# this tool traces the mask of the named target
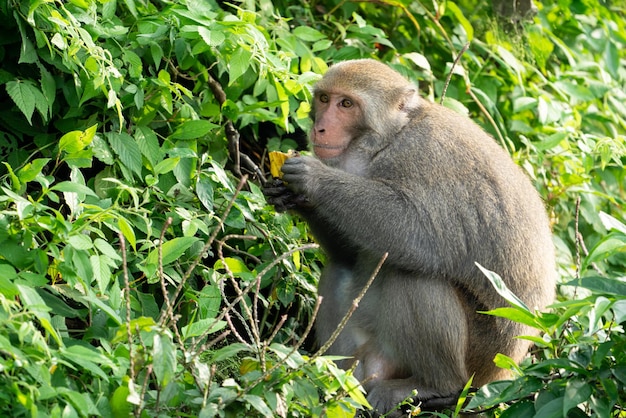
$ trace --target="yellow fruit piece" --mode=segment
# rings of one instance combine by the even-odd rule
[[[279,151],[273,151],[269,152],[270,170],[271,175],[275,178],[282,178],[281,166],[285,163],[286,159],[291,157],[296,156],[296,152],[291,149],[288,153],[284,153]]]

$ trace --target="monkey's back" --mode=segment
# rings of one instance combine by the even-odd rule
[[[553,300],[556,270],[549,222],[543,202],[527,176],[495,141],[471,120],[450,110],[422,99],[410,122],[387,149],[382,150],[380,161],[390,160],[383,154],[395,155],[404,154],[402,162],[386,168],[373,168],[374,172],[384,173],[391,179],[407,179],[402,183],[419,186],[405,189],[402,185],[398,186],[414,203],[423,219],[430,222],[430,236],[419,238],[429,240],[437,255],[426,269],[463,284],[464,291],[472,293],[485,308],[491,309],[504,305],[504,301],[474,264],[476,262],[500,275],[510,289],[531,308],[543,308]]]

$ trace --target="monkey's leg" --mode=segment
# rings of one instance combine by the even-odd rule
[[[351,289],[353,274],[349,267],[336,263],[329,262],[324,269],[318,285],[318,293],[323,299],[315,322],[316,338],[320,345],[325,344],[333,334],[352,305],[353,293]],[[354,316],[344,328],[326,354],[335,355],[353,356],[358,346],[364,341],[355,325],[354,324]],[[349,368],[354,360],[349,359],[337,363],[343,368]]]
[[[468,341],[467,316],[456,290],[444,280],[417,278],[396,271],[396,275],[386,275],[384,284],[378,297],[378,312],[375,335],[368,350],[369,354],[362,359],[361,373],[371,370],[378,371],[380,378],[375,378],[367,383],[368,399],[374,408],[381,412],[389,411],[417,390],[417,397],[413,400],[434,404],[450,401],[457,395],[469,378],[465,363]],[[360,379],[367,381],[368,376],[362,375]],[[365,299],[365,305],[374,301]]]

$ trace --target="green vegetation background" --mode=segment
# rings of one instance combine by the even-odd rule
[[[347,417],[367,401],[353,377],[313,350],[309,332],[318,302],[314,290],[323,259],[300,219],[276,213],[266,203],[259,186],[268,175],[266,151],[305,147],[311,85],[333,61],[376,56],[418,83],[425,97],[438,102],[445,95],[444,104],[472,117],[494,136],[531,177],[551,213],[560,271],[559,301],[547,312],[536,313],[515,305],[494,313],[530,324],[544,332],[530,358],[519,367],[499,356],[498,365],[514,370],[514,379],[464,393],[457,409],[437,415],[456,416],[463,407],[502,417],[626,417],[626,231],[624,205],[626,194],[626,6],[619,0],[561,0],[539,3],[536,16],[520,25],[494,19],[490,2],[455,1],[246,1],[242,2],[131,0],[0,0],[0,10],[0,410],[0,416],[29,417],[255,417]]]

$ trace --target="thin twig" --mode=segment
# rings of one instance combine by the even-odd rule
[[[301,346],[304,342],[306,338],[311,331],[315,320],[311,320],[300,340],[290,351],[286,356],[275,364],[268,370],[264,373],[256,380],[247,386],[242,392],[238,394],[238,398],[242,396],[254,388],[258,384],[264,380],[280,367],[287,362],[287,361],[294,353],[298,351]],[[319,296],[314,308],[313,319],[315,319],[319,310],[322,300]],[[308,361],[309,365],[313,359]]]
[[[163,253],[162,255],[164,241],[166,232],[169,227],[172,223],[172,218],[168,217],[165,222],[161,230],[159,241],[157,248],[158,254],[158,276],[161,288],[166,306],[167,312],[172,311],[171,303],[167,293],[167,289],[164,278],[163,261]]]
[[[202,255],[208,251],[224,224],[226,218],[233,206],[237,196],[247,181],[247,175],[243,175],[241,178],[233,196],[221,217],[215,229],[196,258],[189,267],[183,276],[176,290],[172,296],[171,300],[176,301],[189,277],[191,277],[193,271],[198,265],[202,259]],[[160,320],[161,324],[167,318],[171,316],[173,312],[169,310],[162,313]]]
[[[229,154],[233,163],[232,171],[237,177],[241,177],[239,142],[240,137],[239,133],[229,119],[226,119],[225,128],[225,133],[228,140],[228,144]],[[208,85],[221,108],[226,101],[227,97],[220,83],[207,71]]]
[[[126,312],[126,326],[128,343],[129,359],[129,367],[130,381],[134,384],[136,379],[135,372],[135,361],[133,353],[133,341],[131,329],[131,313],[130,290],[129,276],[127,262],[125,239],[121,231],[118,235],[120,242],[122,257],[122,264],[124,281]],[[139,417],[139,411],[135,408],[135,416]]]
[[[440,100],[440,104],[443,104],[447,91],[448,87],[450,83],[454,68],[457,66],[462,56],[468,49],[470,45],[468,41],[457,55],[452,65],[449,73],[446,79]]]
[[[237,295],[231,302],[225,301],[226,305],[219,316],[215,318],[214,324],[224,319],[228,312],[246,296],[252,289],[256,287],[256,280],[252,282]],[[319,248],[318,244],[311,243],[293,249],[279,256],[266,266],[262,271],[258,273],[257,277],[263,277],[267,272],[270,269],[295,252],[302,251],[310,249]],[[198,350],[190,350],[196,354]],[[209,329],[213,325],[209,325]],[[250,343],[244,343],[247,345]]]

